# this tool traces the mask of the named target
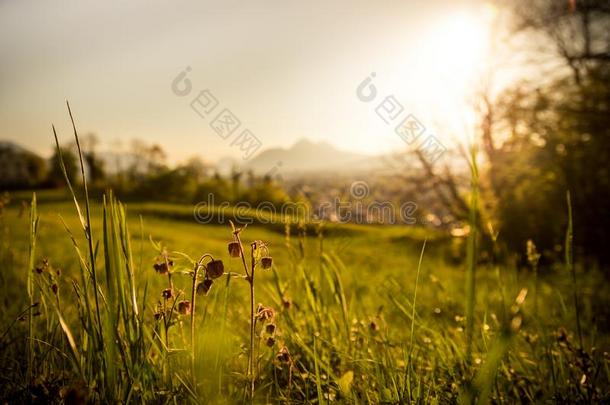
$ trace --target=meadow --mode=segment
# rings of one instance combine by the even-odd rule
[[[610,0],[555,0],[380,2],[201,1],[167,2],[40,2],[26,1],[0,2],[1,73],[0,154],[0,404],[610,404],[610,164]]]
[[[407,226],[291,224],[252,224],[235,233],[229,223],[201,225],[194,220],[191,206],[131,202],[125,207],[111,197],[79,201],[83,222],[67,195],[42,193],[34,204],[29,193],[17,193],[2,209],[1,262],[2,306],[1,321],[2,397],[7,402],[234,403],[458,403],[603,402],[609,400],[609,342],[607,294],[603,291],[604,276],[593,269],[561,264],[538,272],[534,249],[530,266],[520,267],[478,260],[466,240]],[[87,239],[88,221],[85,207],[90,206],[91,245]],[[474,284],[467,284],[467,274],[474,275]]]

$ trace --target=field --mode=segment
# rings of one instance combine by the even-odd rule
[[[473,289],[466,295],[467,243],[411,227],[381,227],[360,225],[292,226],[253,223],[239,233],[249,270],[251,241],[273,258],[271,269],[264,269],[257,252],[253,308],[241,258],[230,256],[226,245],[234,238],[229,224],[196,224],[189,206],[127,203],[128,239],[118,204],[108,200],[105,215],[101,202],[91,201],[92,250],[96,266],[99,303],[95,305],[87,241],[72,201],[43,193],[32,218],[23,193],[14,195],[2,214],[1,282],[2,286],[2,397],[11,402],[19,400],[38,402],[176,402],[229,403],[251,400],[256,403],[405,403],[490,402],[499,403],[565,401],[588,403],[608,400],[609,381],[608,296],[598,287],[605,279],[593,270],[560,266],[539,272],[532,268],[496,266],[493,261],[470,261],[477,274]],[[214,280],[208,294],[197,294],[194,315],[180,301],[191,301],[193,261],[206,253],[224,262],[224,275]],[[169,282],[161,268],[171,260],[172,297],[161,297]],[[27,264],[33,237],[30,224],[39,217],[31,264]],[[214,275],[208,260],[199,272]],[[469,304],[473,304],[472,324],[466,316]],[[252,337],[250,318],[255,319]]]

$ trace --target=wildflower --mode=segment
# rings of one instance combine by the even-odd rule
[[[58,291],[58,286],[55,282],[53,285],[52,283],[51,289],[54,294],[57,295]]]
[[[371,330],[372,331],[374,332],[379,330],[379,326],[378,325],[375,321],[371,321],[369,326]]]
[[[291,361],[291,357],[289,352],[286,346],[283,346],[279,351],[276,356],[276,358],[280,361],[285,363],[289,363]]]
[[[46,258],[42,260],[42,264],[40,266],[36,266],[35,269],[35,271],[39,274],[43,273],[43,272],[49,268],[49,264],[48,259],[47,260]]]
[[[266,325],[266,332],[270,334],[273,334],[275,332],[276,326],[274,323],[270,323]]]
[[[241,254],[239,242],[235,241],[231,241],[233,242],[229,242],[228,246],[228,250],[231,257],[240,257],[240,253]]]
[[[203,282],[199,283],[196,290],[198,295],[207,295],[213,283],[213,279],[205,279]]]
[[[206,272],[207,276],[211,279],[214,279],[220,277],[224,274],[224,265],[222,261],[220,260],[211,260],[206,267]]]
[[[274,338],[270,336],[271,337],[268,337],[266,341],[266,345],[269,347],[273,347],[275,343],[275,338]]]
[[[268,256],[264,256],[266,257],[262,257],[261,262],[263,269],[267,269],[271,267],[272,265],[272,257]]]
[[[269,307],[265,307],[261,304],[259,304],[257,310],[256,316],[259,320],[263,321],[272,319],[275,315],[275,313],[274,309]]]
[[[172,298],[173,294],[173,292],[171,288],[166,288],[168,289],[164,289],[162,293],[163,298],[168,299]]]
[[[178,309],[179,313],[183,315],[187,315],[190,314],[191,310],[191,302],[189,301],[180,301],[178,304]]]
[[[171,260],[167,260],[169,261],[158,262],[160,263],[155,263],[153,266],[154,270],[163,275],[168,273],[169,269],[173,266],[173,261]]]

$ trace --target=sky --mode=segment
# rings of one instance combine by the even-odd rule
[[[231,141],[246,128],[259,140],[262,148],[287,147],[302,138],[328,142],[342,149],[365,154],[384,153],[405,147],[404,142],[376,112],[376,107],[390,95],[404,107],[400,117],[412,113],[439,141],[449,144],[464,135],[471,120],[469,98],[478,84],[487,53],[487,41],[495,10],[488,3],[476,0],[378,1],[297,1],[279,0],[253,1],[34,1],[0,1],[0,140],[10,140],[45,156],[51,155],[53,142],[51,124],[55,124],[61,140],[70,141],[71,133],[64,101],[69,99],[80,133],[97,133],[101,149],[126,150],[133,138],[162,145],[171,161],[178,162],[195,155],[212,162],[226,156],[239,157],[242,153]],[[225,140],[210,127],[215,114],[227,107],[242,124]],[[191,102],[205,89],[217,99],[219,107],[203,118],[191,108]],[[377,98],[366,103],[357,96],[356,89],[373,72]],[[175,95],[171,82],[188,67],[191,90],[187,96]]]

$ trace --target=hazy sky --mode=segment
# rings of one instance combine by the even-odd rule
[[[200,90],[209,89],[218,100],[221,108],[229,108],[265,147],[288,146],[303,137],[329,142],[343,149],[366,153],[386,152],[405,145],[375,113],[376,102],[391,94],[410,112],[414,113],[441,141],[448,126],[467,120],[463,114],[464,100],[477,78],[490,6],[480,1],[274,1],[35,1],[0,1],[0,139],[11,140],[42,154],[50,155],[52,142],[51,122],[57,126],[61,139],[70,140],[69,123],[64,100],[69,98],[80,132],[96,132],[105,149],[121,144],[127,149],[131,137],[162,144],[174,162],[196,154],[211,162],[223,156],[239,156],[239,151],[210,128],[210,119],[201,119],[188,104]],[[356,97],[356,87],[372,72],[376,73],[375,84],[381,96],[373,103],[364,103]],[[171,82],[187,65],[194,92],[186,97],[177,97],[171,90]]]

